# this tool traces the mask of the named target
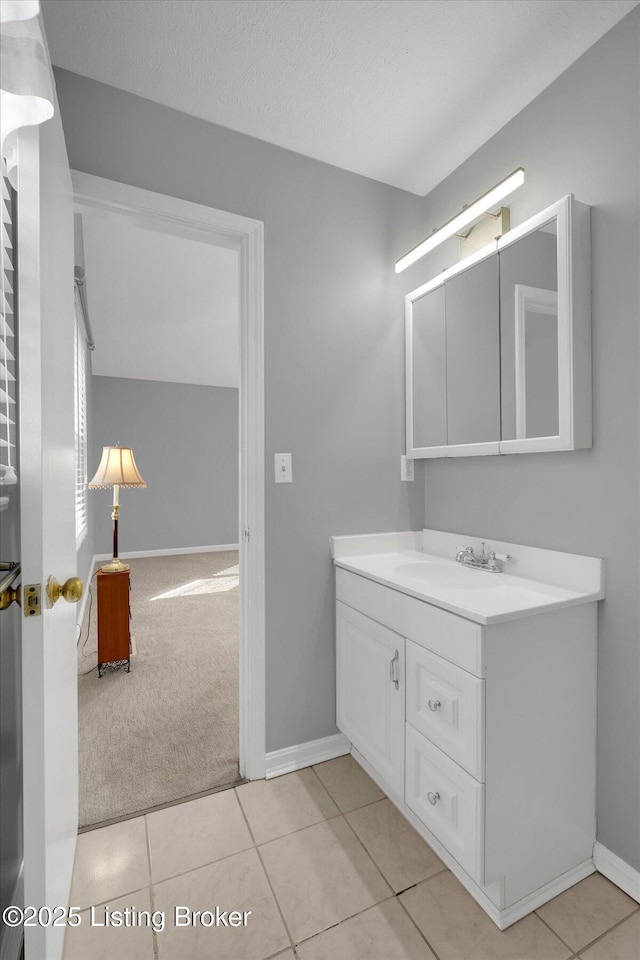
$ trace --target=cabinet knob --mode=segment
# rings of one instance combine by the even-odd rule
[[[54,576],[50,576],[47,582],[46,589],[47,597],[50,605],[53,606],[61,596],[70,603],[77,603],[82,597],[84,588],[82,580],[77,577],[68,578],[62,586]]]
[[[429,699],[428,702],[428,706],[431,711],[435,712],[441,705],[441,701],[439,700]]]
[[[427,797],[430,804],[435,806],[440,798],[439,792],[428,792]]]

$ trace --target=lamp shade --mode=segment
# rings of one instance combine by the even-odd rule
[[[116,485],[126,487],[137,487],[146,488],[147,484],[141,476],[136,465],[132,449],[127,447],[107,446],[103,448],[101,460],[95,475],[88,485],[90,489],[108,488]]]

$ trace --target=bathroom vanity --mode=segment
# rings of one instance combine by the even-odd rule
[[[337,726],[353,744],[351,751],[501,929],[505,928],[592,872],[595,825],[596,669],[597,601],[605,596],[603,560],[493,541],[490,548],[509,557],[502,572],[489,572],[454,560],[466,546],[480,553],[480,541],[463,535],[428,531],[331,539],[336,575],[337,682]]]

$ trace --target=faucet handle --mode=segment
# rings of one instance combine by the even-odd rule
[[[456,548],[457,553],[458,552],[465,552],[471,554],[475,553],[472,546],[468,546],[458,544]]]
[[[493,553],[492,556],[496,559],[502,562],[507,562],[512,560],[511,555],[499,553]]]

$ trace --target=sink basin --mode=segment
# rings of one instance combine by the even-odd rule
[[[501,574],[487,572],[482,570],[470,569],[459,564],[447,564],[428,561],[418,561],[398,564],[393,570],[398,576],[409,579],[423,585],[455,590],[480,590],[495,589],[500,586]]]
[[[492,541],[491,548],[512,556],[515,560],[502,572],[490,572],[459,563],[454,560],[461,543],[469,544],[479,551],[481,544],[465,534],[424,530],[421,537],[415,531],[347,537],[332,538],[332,549],[339,579],[337,587],[348,595],[355,583],[343,574],[353,574],[483,625],[489,625],[592,601],[604,598],[604,563],[601,559],[546,550],[500,541]],[[373,594],[380,603],[380,622],[384,623],[385,604],[393,602],[391,594],[380,593],[373,587]],[[370,590],[361,580],[356,589]]]

